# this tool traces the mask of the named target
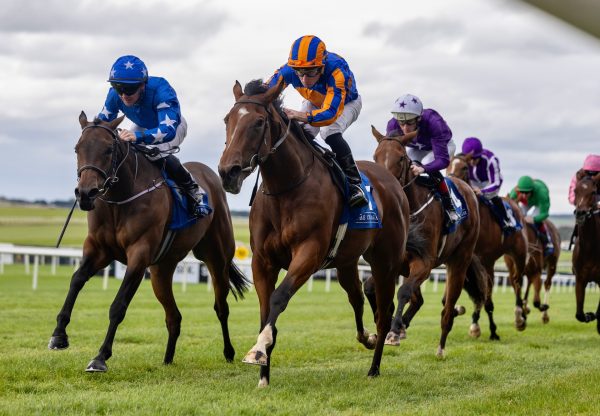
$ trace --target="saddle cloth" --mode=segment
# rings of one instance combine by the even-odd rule
[[[479,199],[481,203],[485,204],[489,208],[491,212],[493,217],[503,230],[504,235],[506,236],[511,234],[522,229],[523,225],[518,221],[513,210],[511,206],[507,201],[503,200],[504,205],[510,225],[510,227],[504,227],[503,223],[503,219],[501,214],[493,203],[482,195],[479,195]]]
[[[181,191],[177,184],[167,176],[166,172],[163,169],[162,174],[166,183],[170,189],[173,196],[173,202],[171,220],[169,226],[169,230],[180,230],[188,227],[196,223],[197,219],[192,215],[190,213],[188,209],[188,196],[181,192]]]

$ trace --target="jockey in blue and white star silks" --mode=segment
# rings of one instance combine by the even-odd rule
[[[167,174],[192,198],[192,211],[198,218],[208,215],[212,210],[208,205],[205,191],[198,185],[192,176],[173,153],[177,152],[187,133],[187,122],[181,115],[179,102],[175,91],[165,79],[160,77],[149,77],[145,63],[131,54],[118,58],[111,68],[108,81],[111,85],[103,108],[97,117],[103,121],[113,121],[121,111],[134,125],[128,130],[122,128],[118,134],[121,140],[134,142],[150,149],[149,159],[164,165]]]

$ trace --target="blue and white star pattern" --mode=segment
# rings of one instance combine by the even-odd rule
[[[145,131],[136,131],[136,143],[149,144],[158,144],[172,141],[175,137],[177,128],[181,120],[180,108],[176,93],[165,79],[158,77],[149,77],[145,85],[145,90],[137,103],[130,107],[126,106],[113,88],[109,90],[104,107],[97,117],[104,121],[111,121],[115,119],[120,111],[130,120],[138,126],[143,127]],[[160,125],[165,126],[160,129]]]

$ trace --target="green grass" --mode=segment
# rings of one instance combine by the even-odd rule
[[[380,378],[373,379],[365,377],[373,355],[356,342],[353,315],[345,294],[336,283],[327,294],[322,282],[316,282],[311,294],[303,287],[293,298],[278,322],[279,336],[273,359],[271,387],[258,390],[258,368],[242,364],[241,358],[255,342],[258,326],[258,304],[254,291],[243,302],[230,301],[230,330],[237,353],[234,363],[224,362],[219,324],[212,309],[213,297],[205,285],[188,285],[185,293],[175,284],[175,294],[184,319],[174,364],[162,366],[166,337],[163,310],[154,297],[148,280],[143,282],[116,336],[107,374],[85,374],[85,365],[95,356],[107,329],[109,307],[120,283],[111,278],[108,290],[103,292],[100,278],[93,278],[79,296],[68,330],[71,347],[64,351],[48,351],[46,346],[68,288],[72,268],[60,267],[58,276],[50,276],[48,266],[42,267],[38,291],[31,291],[31,277],[24,274],[22,265],[12,265],[0,277],[0,300],[3,304],[0,325],[0,414],[21,415],[83,414],[254,415],[274,414],[307,415],[422,414],[426,415],[527,414],[597,414],[600,382],[599,340],[595,324],[584,325],[574,320],[575,296],[569,292],[551,293],[550,324],[542,325],[538,310],[531,313],[526,331],[518,333],[513,326],[513,294],[499,291],[495,294],[497,324],[501,342],[488,341],[487,319],[482,317],[482,339],[471,339],[467,334],[469,316],[457,317],[447,344],[447,359],[438,361],[434,356],[439,336],[440,292],[433,293],[427,284],[424,305],[400,347],[385,347]],[[596,309],[598,291],[588,294],[588,309]],[[364,317],[369,329],[374,330],[370,311]],[[473,306],[462,296],[461,300],[471,312]]]
[[[70,209],[62,208],[39,207],[32,205],[17,206],[13,205],[0,205],[0,242],[11,243],[17,245],[40,246],[54,247]],[[87,235],[87,214],[76,207],[61,243],[61,247],[81,247]],[[249,246],[249,231],[247,218],[233,217],[235,239]]]

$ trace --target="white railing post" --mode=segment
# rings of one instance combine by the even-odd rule
[[[37,289],[38,282],[39,262],[39,255],[35,255],[34,258],[33,276],[33,280],[32,285],[33,290]]]

